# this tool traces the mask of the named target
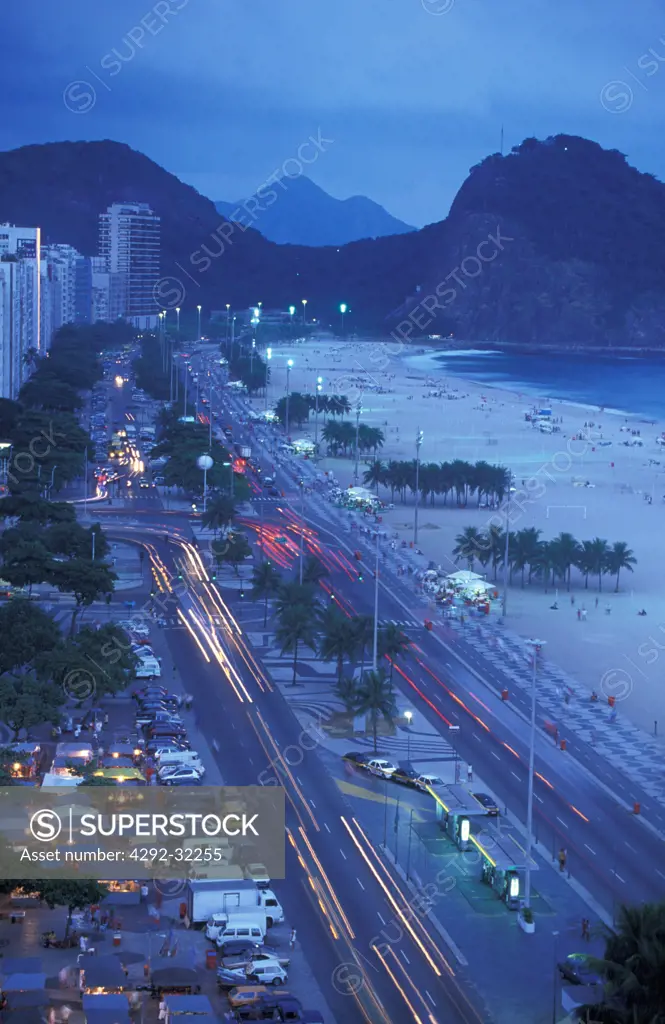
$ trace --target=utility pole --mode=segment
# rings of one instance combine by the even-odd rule
[[[286,438],[288,442],[289,434],[289,429],[290,423],[289,419],[290,405],[290,372],[293,365],[293,360],[288,358],[287,363],[286,390],[285,428]]]
[[[319,404],[319,396],[322,389],[323,379],[321,376],[317,376],[316,386],[315,409],[315,449],[318,450],[318,426]]]
[[[416,465],[415,488],[414,534],[414,546],[417,545],[418,537],[418,519],[420,495],[419,484],[420,458],[420,450],[423,439],[423,433],[418,427],[416,438]]]
[[[187,402],[188,380],[189,373],[186,361],[185,363],[184,372],[185,373],[184,388],[183,416],[183,417],[187,417]]]
[[[531,692],[531,710],[529,756],[528,792],[527,801],[527,820],[526,827],[527,831],[525,855],[525,887],[524,904],[526,908],[530,907],[531,885],[531,859],[533,820],[533,804],[536,722],[536,681],[538,656],[546,642],[538,639],[529,639],[528,643],[532,650],[533,666]]]
[[[378,618],[379,596],[379,531],[377,530],[375,537],[376,541],[375,560],[375,575],[374,598],[374,612],[373,635],[373,670],[376,671],[378,667]]]
[[[361,400],[359,397],[356,407],[356,428],[355,453],[354,484],[358,485],[359,461],[359,431],[360,417],[362,409],[361,404]]]
[[[84,514],[87,518],[88,512],[88,449],[86,445],[84,456],[85,463],[84,466]]]
[[[301,586],[303,583],[303,579],[304,543],[304,480],[300,480],[301,510],[300,508],[301,515],[300,546],[299,582]]]
[[[212,376],[210,377],[209,390],[208,417],[209,419],[209,448],[212,449],[212,423],[213,419],[212,408]]]
[[[508,584],[509,562],[510,517],[511,501],[511,496],[514,489],[512,486],[512,476],[508,489],[508,495],[506,503],[506,517],[505,540],[504,561],[503,584],[502,617],[506,617]]]

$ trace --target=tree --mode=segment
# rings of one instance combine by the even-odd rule
[[[217,564],[227,563],[232,565],[235,576],[239,577],[239,565],[243,563],[252,553],[250,546],[244,534],[240,533],[229,533],[223,541],[215,541],[212,546],[215,559]]]
[[[521,570],[521,583],[524,587],[524,572],[527,565],[529,569],[528,576],[528,581],[530,585],[533,571],[536,566],[542,545],[540,538],[541,531],[530,526],[514,533],[514,562],[515,568]]]
[[[90,695],[102,696],[106,693],[114,695],[121,692],[126,688],[140,660],[132,652],[130,640],[124,630],[111,621],[98,628],[84,627],[65,646],[69,655],[69,675],[80,669],[82,679],[94,679],[94,687],[90,687]]]
[[[72,386],[59,380],[56,376],[38,371],[23,385],[19,393],[19,399],[26,408],[38,408],[69,413],[79,412],[83,404],[83,400]]]
[[[316,585],[323,579],[329,575],[328,570],[316,556],[312,555],[307,555],[304,562],[302,578],[304,584]]]
[[[596,557],[591,541],[583,541],[580,546],[576,564],[578,569],[581,571],[585,579],[585,589],[588,588],[588,580],[590,573],[594,571]]]
[[[455,546],[453,550],[453,555],[457,563],[461,557],[466,559],[469,570],[473,570],[474,561],[477,557],[479,550],[484,546],[485,542],[479,530],[474,526],[467,526],[455,539]]]
[[[18,540],[11,548],[11,553],[7,552],[3,554],[2,574],[5,580],[15,587],[31,587],[35,584],[43,582],[48,578],[53,564],[48,551],[42,543],[38,541]],[[6,531],[2,541],[9,547],[9,541],[8,534],[13,534],[17,531]]]
[[[369,670],[361,680],[358,691],[357,713],[369,715],[372,727],[374,753],[377,751],[377,729],[379,718],[390,724],[394,720],[397,710],[396,701],[392,685],[384,669]]]
[[[64,694],[60,688],[50,683],[39,680],[33,674],[21,675],[6,673],[0,677],[0,720],[6,723],[14,733],[14,740],[18,739],[21,730],[46,723],[57,724],[60,719],[60,708],[64,702]]]
[[[301,425],[309,419],[310,411],[312,407],[309,400],[309,396],[304,395],[298,392],[291,392],[289,395],[288,407],[289,405],[289,421],[290,425],[294,423]],[[278,400],[274,411],[277,419],[284,428],[286,424],[286,412],[287,400],[285,395]]]
[[[296,686],[297,661],[300,645],[303,644],[315,652],[316,647],[316,633],[314,619],[310,616],[304,615],[302,606],[294,606],[284,609],[280,616],[279,624],[276,631],[275,638],[282,654],[293,653],[293,676],[291,685]]]
[[[364,673],[366,649],[370,641],[373,637],[374,620],[372,616],[361,614],[354,617],[349,624],[354,641],[356,645],[356,651],[360,652],[361,659],[360,674],[360,679],[362,679]]]
[[[606,560],[606,568],[609,573],[616,576],[616,581],[615,592],[619,591],[619,575],[622,568],[633,573],[633,566],[637,564],[637,561],[632,550],[630,550],[625,542],[615,542],[607,553]]]
[[[320,617],[321,635],[319,639],[319,656],[326,662],[335,661],[337,668],[337,684],[341,687],[345,659],[352,660],[355,656],[357,649],[357,640],[350,626],[348,618],[334,605],[325,608]]]
[[[379,485],[385,483],[385,466],[381,460],[374,460],[363,474],[363,482],[365,486],[375,488],[378,496]]]
[[[303,609],[303,613],[309,616],[313,616],[317,613],[318,605],[316,599],[314,585],[307,583],[300,584],[298,578],[297,580],[282,582],[279,586],[276,597],[276,611],[279,616],[290,607],[299,607]]]
[[[395,624],[390,623],[379,630],[378,639],[378,652],[380,657],[388,657],[390,661],[390,671],[389,676],[391,683],[393,678],[393,673],[395,660],[401,655],[408,652],[411,646],[411,642],[404,632]]]
[[[225,530],[232,522],[237,512],[235,503],[227,494],[216,494],[208,501],[206,510],[202,516],[202,525],[206,528],[212,528],[216,536],[219,530]]]
[[[579,556],[579,542],[569,533],[563,532],[549,543],[549,551],[552,563],[558,576],[567,582],[567,590],[570,590],[571,567],[576,564]]]
[[[67,906],[68,913],[65,932],[65,937],[68,935],[74,910],[81,910],[93,904],[98,904],[107,896],[109,891],[106,887],[94,880],[38,879],[24,881],[15,881],[12,886],[22,890],[26,893],[36,893],[43,902],[52,910],[57,906]]]
[[[73,594],[76,602],[72,614],[70,636],[74,635],[76,620],[82,608],[89,606],[103,595],[112,592],[117,576],[106,563],[74,557],[64,562],[53,561],[50,570],[50,577],[59,591]]]
[[[357,682],[351,677],[343,677],[339,678],[335,686],[335,694],[342,702],[348,714],[354,714],[358,705],[359,697]]]
[[[252,596],[254,600],[264,600],[264,629],[267,625],[268,607],[269,599],[276,594],[280,586],[281,578],[279,573],[271,562],[266,560],[253,568],[251,581],[252,591]]]
[[[61,640],[60,631],[54,619],[40,607],[23,597],[15,597],[0,607],[0,675],[30,665],[38,654],[51,652]]]
[[[592,1007],[593,1020],[603,1024],[662,1024],[665,1016],[665,902],[642,904],[636,907],[621,906],[612,932],[608,930],[603,958],[585,957],[588,967],[599,974],[604,981],[602,1002]]]
[[[94,545],[95,561],[105,558],[110,552],[110,546],[98,522],[88,529],[77,523],[63,523],[54,523],[43,535],[44,542],[52,554],[85,560],[92,560],[93,542],[94,535]]]
[[[588,551],[590,556],[591,566],[591,571],[598,576],[599,591],[602,591],[602,574],[606,571],[609,548],[608,542],[600,538],[594,538],[589,544]]]

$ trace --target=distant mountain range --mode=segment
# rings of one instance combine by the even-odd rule
[[[331,247],[277,245],[254,229],[231,224],[211,202],[146,157],[117,142],[52,143],[0,153],[0,222],[41,226],[44,240],[70,243],[88,255],[98,252],[98,214],[114,201],[145,201],[161,216],[162,282],[155,282],[160,306],[247,307],[260,299],[266,308],[287,306],[308,298],[308,314],[330,323],[341,300],[349,304],[348,330],[397,334],[412,341],[429,334],[454,335],[456,340],[537,347],[665,348],[665,185],[630,166],[622,154],[581,138],[561,135],[541,141],[529,138],[506,155],[492,154],[470,170],[445,220],[415,231]]]
[[[248,199],[232,203],[217,201],[215,205],[218,212],[223,216],[257,230],[272,242],[314,247],[331,245],[341,246],[353,241],[407,233],[416,229],[389,214],[383,207],[364,196],[354,196],[344,200],[335,199],[304,175],[290,178],[285,176]]]

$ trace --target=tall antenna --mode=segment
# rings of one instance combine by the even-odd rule
[[[501,127],[500,144],[500,153],[503,157],[504,145],[504,128],[503,123]]]

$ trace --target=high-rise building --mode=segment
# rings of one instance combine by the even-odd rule
[[[77,316],[77,299],[79,271],[79,265],[83,259],[82,255],[72,246],[64,244],[54,244],[41,247],[42,280],[44,280],[44,267],[48,270],[46,277],[51,309],[50,320],[50,331],[43,329],[42,333],[47,347],[49,347],[52,334],[63,324],[76,322]]]
[[[7,254],[0,258],[0,397],[15,399],[30,370],[28,361],[31,354],[40,352],[39,334],[42,317],[42,284],[38,259]]]
[[[154,295],[154,289],[160,277],[160,219],[146,203],[114,203],[100,217],[99,252],[104,261],[106,271],[113,275],[120,275],[113,288],[109,287],[109,293],[114,292],[114,300],[122,303],[122,315],[138,328],[151,328],[157,325],[158,308]]]

